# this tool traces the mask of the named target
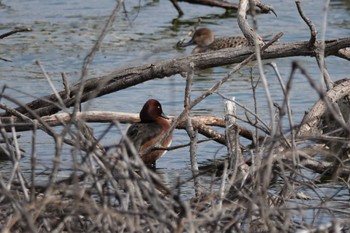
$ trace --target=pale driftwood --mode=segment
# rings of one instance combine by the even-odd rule
[[[139,114],[135,113],[118,112],[98,111],[90,111],[86,112],[81,112],[77,113],[77,118],[87,122],[92,122],[109,123],[115,121],[117,121],[121,123],[135,123],[140,121]],[[43,120],[47,122],[50,126],[56,126],[61,125],[61,122],[68,122],[72,119],[71,118],[70,114],[64,113],[58,113],[58,114],[47,116],[42,117]]]
[[[328,110],[327,104],[326,104],[324,100],[321,99],[317,102],[316,102],[309,112],[305,115],[302,121],[298,134],[300,136],[310,135],[314,135],[318,133],[318,131],[317,126],[321,118]],[[329,102],[331,103],[335,103],[340,100],[349,95],[350,91],[350,80],[347,80],[335,86],[330,90],[326,93],[326,97]],[[349,106],[348,108],[343,110],[344,111],[343,116],[347,110],[347,114],[345,118],[349,117]]]
[[[246,16],[248,16],[246,14],[248,7],[249,0],[240,0],[239,3],[238,16],[237,18],[238,24],[243,34],[247,40],[249,44],[249,45],[254,46],[256,39],[258,45],[263,45],[264,43],[261,37],[250,27]]]
[[[233,159],[237,160],[238,161],[240,160],[240,156],[238,158],[236,155],[236,149],[239,148],[239,143],[238,145],[239,140],[236,136],[238,135],[238,130],[240,130],[235,127],[236,125],[236,117],[235,119],[236,113],[236,107],[234,103],[235,98],[233,96],[232,101],[228,100],[225,100],[224,104],[225,114],[225,135],[228,142],[227,143],[227,147],[228,153],[231,158],[231,167],[232,165]],[[239,154],[240,155],[239,150],[237,154]]]
[[[237,127],[236,120],[236,106],[234,102],[235,98],[233,96],[232,101],[226,100],[225,103],[225,119],[226,131],[225,129],[226,142],[229,158],[229,164],[228,169],[230,172],[231,180],[230,184],[232,184],[235,179],[237,174],[242,175],[242,174],[246,175],[246,171],[248,171],[248,165],[244,163],[244,158],[242,152],[240,148],[239,131],[239,127]]]
[[[139,114],[134,113],[99,111],[90,111],[86,112],[81,112],[77,113],[77,118],[86,122],[90,122],[109,123],[115,121],[122,123],[135,123],[140,121]],[[210,138],[222,144],[226,144],[225,137],[209,127],[210,126],[214,126],[223,128],[225,127],[225,123],[223,118],[216,117],[212,116],[191,116],[192,123],[196,129],[201,134]],[[13,118],[13,124],[9,123],[11,122],[9,117],[2,117],[0,127],[4,127],[6,129],[14,125],[17,131],[21,131],[32,130],[33,124],[28,123],[24,122],[17,118]],[[61,125],[70,121],[72,117],[67,113],[58,113],[58,114],[47,116],[41,118],[47,125],[52,127]],[[241,136],[246,138],[253,141],[253,133],[248,129],[244,127],[237,125],[239,129]],[[185,121],[183,120],[179,122],[176,128],[179,129],[186,129]],[[173,121],[175,118],[175,116],[168,116]]]
[[[121,123],[135,123],[140,121],[139,114],[133,113],[100,111],[91,111],[85,112],[78,113],[77,117],[82,120],[88,122],[107,122],[118,121]],[[216,134],[207,126],[215,126],[225,128],[225,123],[223,118],[216,117],[212,116],[192,116],[191,118],[192,122],[197,130],[202,134],[209,137],[209,136],[217,138],[221,144],[225,140],[222,134]],[[66,113],[61,113],[53,115],[42,117],[50,126],[54,126],[61,125],[61,122],[57,119],[60,119],[67,123],[70,119],[70,115]],[[252,132],[248,129],[244,127],[237,125],[239,129],[241,136],[246,138],[253,141],[253,136]],[[177,126],[178,129],[185,129],[185,121],[181,120]],[[174,120],[176,116],[169,116],[170,120]]]
[[[339,53],[334,55],[339,57],[350,61],[350,47],[348,48],[341,49],[337,52]]]
[[[140,121],[139,114],[135,113],[118,112],[100,111],[88,111],[86,112],[81,112],[77,114],[77,117],[82,120],[88,122],[101,122],[99,123],[117,121],[121,123],[135,123]],[[205,125],[214,126],[224,127],[224,120],[221,118],[210,116],[194,116],[190,119],[200,122]],[[55,115],[45,116],[41,118],[46,121],[50,126],[56,126],[61,125],[59,118],[65,122],[69,122],[70,118],[71,119],[69,114],[65,113],[53,114]],[[172,121],[176,116],[169,116]],[[184,122],[180,122],[180,126],[181,124]]]
[[[102,112],[92,111],[90,112],[85,112],[77,113],[78,118],[87,122],[107,122],[118,121],[121,123],[135,123],[140,121],[139,114],[118,112]],[[214,117],[198,116],[200,117],[191,117],[192,123],[194,127],[199,133],[216,141],[222,144],[226,144],[225,137],[209,127],[207,125],[224,127],[224,120],[220,118]],[[65,113],[56,114],[54,115],[41,117],[46,122],[51,126],[57,126],[62,124],[62,122],[69,122],[71,119],[70,115]],[[186,123],[182,119],[176,128],[181,129],[186,129]],[[246,129],[242,127],[245,132],[245,136],[251,134],[247,137],[252,137],[252,134]],[[172,121],[176,118],[173,116],[168,116]]]
[[[84,86],[84,91],[81,102],[85,102],[98,96],[102,96],[111,93],[154,79],[167,77],[189,71],[190,67],[189,64],[194,64],[194,69],[197,70],[237,63],[242,61],[254,53],[254,48],[246,47],[248,48],[234,48],[182,57],[151,64],[123,69],[118,69],[107,75],[87,80]],[[304,42],[284,43],[273,45],[266,49],[261,55],[262,59],[269,59],[294,56],[314,56],[316,52],[308,47],[308,41],[302,41]],[[49,95],[26,104],[27,107],[35,111],[37,115],[42,116],[54,114],[62,109],[58,104],[52,104],[58,102],[55,95]],[[350,37],[325,41],[325,56],[334,55],[338,54],[339,49],[350,47]],[[65,99],[66,91],[59,92],[59,94],[64,101],[65,107],[70,107],[74,105],[75,101],[75,96],[81,84],[79,83],[71,87],[71,96]],[[23,107],[18,107],[16,110],[30,117],[33,116]],[[0,116],[7,116],[12,115],[4,111]],[[321,43],[320,40],[315,43]]]

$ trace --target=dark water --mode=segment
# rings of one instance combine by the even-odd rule
[[[39,60],[47,71],[57,89],[61,90],[62,86],[60,73],[65,71],[71,83],[75,83],[79,77],[83,59],[91,48],[107,18],[115,5],[115,1],[83,0],[62,1],[58,0],[44,1],[2,1],[0,7],[0,35],[19,26],[31,27],[33,31],[14,35],[0,41],[0,56],[12,60],[12,62],[0,61],[0,87],[7,85],[6,93],[26,103],[36,97],[53,93],[35,61]],[[126,1],[126,12],[120,12],[112,28],[109,32],[89,71],[91,77],[107,73],[117,68],[139,65],[182,56],[188,55],[192,48],[177,50],[173,47],[191,28],[194,23],[201,17],[203,26],[209,27],[219,36],[237,35],[241,34],[236,22],[235,14],[226,12],[222,9],[179,3],[185,12],[184,17],[178,18],[177,13],[169,1]],[[155,98],[160,101],[166,114],[175,115],[182,111],[185,80],[177,75],[160,80],[155,80],[96,99],[84,105],[84,110],[138,112],[147,99]],[[271,0],[266,3],[273,6],[278,15],[258,15],[258,31],[263,36],[274,35],[281,31],[285,33],[280,41],[308,40],[310,32],[308,28],[298,15],[294,1]],[[322,27],[324,19],[323,1],[317,0],[302,1],[305,13],[316,25],[320,39],[324,32],[326,38],[346,37],[350,35],[349,1],[331,1],[327,18],[327,27],[325,33]],[[252,92],[250,81],[250,72],[256,81],[259,75],[257,67],[252,65],[244,69],[218,91],[228,98],[235,96],[236,100],[247,107],[253,109]],[[318,97],[303,76],[298,74],[294,81],[291,96],[291,102],[295,124],[299,122],[305,111],[310,108]],[[191,176],[188,148],[168,152],[158,163],[159,171],[164,173],[166,180],[179,175],[183,178]],[[198,72],[194,77],[193,98],[210,87],[227,73],[232,66],[227,66]],[[320,75],[314,58],[302,57],[294,57],[275,60],[284,79],[288,78],[291,68],[291,61],[300,61],[315,80],[320,80]],[[43,170],[50,167],[53,154],[52,140],[43,133],[39,131],[37,143],[38,162]],[[192,114],[223,116],[224,112],[223,101],[219,95],[212,95],[196,107]],[[329,56],[326,60],[330,76],[335,80],[349,76],[350,70],[348,61]],[[226,148],[214,143],[207,142],[198,146],[198,158],[200,162],[211,158],[225,156]],[[264,67],[274,103],[282,103],[282,97],[280,88],[271,68]],[[260,83],[257,88],[258,110],[264,120],[269,121],[265,93],[263,87]],[[23,132],[19,145],[30,154],[31,134]],[[175,131],[173,146],[188,142],[187,134],[182,131]],[[115,130],[102,140],[105,145],[110,145],[119,140],[119,132]],[[107,126],[103,124],[91,124],[98,136]],[[28,156],[21,161],[22,170],[28,170],[30,160]],[[70,158],[63,158],[62,167],[70,168]],[[8,163],[2,163],[2,171],[6,172],[9,167]],[[10,106],[14,104],[3,101]]]

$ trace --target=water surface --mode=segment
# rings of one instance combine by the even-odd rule
[[[57,0],[47,1],[23,1],[13,0],[0,2],[0,35],[19,26],[31,27],[34,31],[26,33],[19,33],[0,41],[0,55],[13,62],[0,62],[0,86],[8,86],[5,92],[25,104],[35,98],[52,93],[50,86],[35,63],[38,59],[50,76],[58,90],[63,89],[60,72],[65,72],[71,83],[75,83],[79,78],[83,60],[91,48],[113,8],[116,1],[83,0],[61,1]],[[177,13],[169,1],[126,1],[126,12],[120,12],[113,26],[108,33],[89,70],[90,77],[108,73],[118,68],[140,65],[188,55],[192,48],[181,50],[174,49],[176,44],[202,16],[202,26],[210,27],[218,36],[241,35],[234,13],[227,13],[223,9],[180,3],[186,15],[178,19]],[[84,105],[84,110],[139,112],[145,101],[150,98],[156,98],[162,103],[165,114],[178,115],[183,108],[185,81],[179,74],[159,80],[154,80],[95,99]],[[285,33],[280,41],[287,42],[309,39],[309,30],[298,14],[294,1],[271,0],[267,3],[272,5],[279,16],[271,15],[258,15],[258,32],[263,35],[274,35],[281,31]],[[327,29],[323,32],[322,27],[324,18],[323,1],[311,0],[302,2],[305,13],[315,24],[319,32],[319,38],[325,32],[325,39],[350,36],[349,7],[348,1],[331,1],[327,21]],[[256,82],[260,77],[256,66],[252,65],[243,69],[218,91],[229,99],[234,96],[238,102],[253,110],[251,75]],[[184,179],[191,176],[188,147],[168,152],[157,164],[161,173],[170,180],[180,175]],[[304,113],[319,97],[301,74],[297,74],[293,84],[291,99],[294,120],[297,125]],[[198,96],[225,75],[234,66],[225,66],[197,72],[194,78],[192,98]],[[37,157],[40,170],[37,175],[47,176],[53,156],[53,142],[44,132],[38,132],[37,147]],[[319,80],[320,75],[314,58],[304,57],[295,57],[275,60],[284,79],[289,77],[292,61],[299,61],[315,80]],[[193,110],[192,115],[212,115],[222,117],[224,113],[223,100],[219,95],[211,95]],[[198,158],[199,162],[224,156],[227,148],[212,142],[208,142],[198,145]],[[329,56],[326,60],[329,72],[334,81],[348,76],[350,70],[348,61]],[[278,82],[271,68],[265,65],[264,71],[268,80],[271,93],[274,102],[281,104],[283,99]],[[265,121],[269,122],[265,92],[260,82],[256,91],[259,114]],[[25,154],[30,155],[31,147],[31,132],[21,132],[20,145],[26,150]],[[103,144],[108,145],[116,143],[120,137],[120,132],[116,128],[103,139]],[[184,131],[175,131],[173,144],[178,145],[190,141]],[[99,136],[106,128],[108,124],[90,124]],[[30,170],[30,156],[21,159],[21,168],[25,171]],[[62,167],[70,168],[70,158],[63,158]],[[2,172],[10,168],[9,163],[2,163]],[[244,111],[238,110],[239,115],[244,117]],[[5,104],[14,105],[2,100]]]

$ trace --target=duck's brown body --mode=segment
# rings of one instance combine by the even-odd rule
[[[244,37],[232,37],[214,38],[214,34],[213,33],[210,29],[206,28],[201,28],[197,30],[196,30],[192,37],[192,38],[189,42],[181,44],[180,46],[184,47],[192,45],[198,45],[192,50],[192,54],[201,53],[210,51],[214,51],[226,48],[234,48],[239,47],[248,46],[248,42],[246,38]]]
[[[141,122],[139,123],[132,124],[129,128],[127,132],[127,136],[133,144],[134,147],[139,154],[144,163],[151,166],[155,166],[156,162],[160,157],[167,152],[164,150],[152,150],[152,147],[159,143],[164,134],[167,132],[170,127],[170,123],[166,120],[167,118],[163,112],[160,104],[157,100],[151,99],[145,103],[140,113]],[[162,142],[160,146],[165,147],[170,146],[172,139],[172,135],[170,135]],[[127,153],[131,153],[130,149]]]

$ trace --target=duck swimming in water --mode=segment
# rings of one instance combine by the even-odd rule
[[[192,50],[192,54],[201,53],[205,52],[218,50],[226,48],[232,48],[248,46],[249,45],[247,39],[244,37],[230,37],[214,38],[214,34],[210,29],[206,28],[201,28],[196,30],[192,37],[190,41],[186,43],[179,44],[180,47],[184,47],[192,45],[198,45]]]
[[[126,135],[134,146],[139,155],[146,165],[153,167],[155,167],[157,161],[160,157],[166,153],[166,150],[149,150],[156,145],[163,136],[168,130],[170,128],[170,124],[167,119],[169,119],[163,112],[161,104],[157,100],[153,99],[149,99],[144,105],[140,113],[140,117],[141,121],[138,123],[132,124],[127,131]],[[172,139],[172,135],[169,135],[162,143],[160,146],[167,147],[171,145]],[[128,149],[128,153],[130,154],[132,150]]]

